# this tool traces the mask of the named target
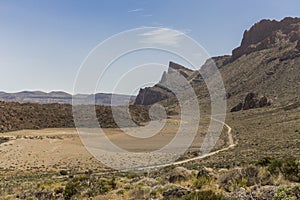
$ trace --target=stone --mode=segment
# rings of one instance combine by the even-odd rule
[[[267,96],[262,96],[256,93],[249,92],[246,96],[243,103],[241,102],[235,106],[231,109],[231,112],[236,112],[242,110],[246,110],[251,109],[264,107],[269,106],[272,104],[272,100],[266,97]]]
[[[235,106],[232,108],[230,112],[235,112],[239,111],[243,109],[243,103],[241,102],[239,103]]]
[[[168,200],[171,199],[176,198],[180,198],[188,194],[190,192],[187,189],[183,188],[175,187],[177,188],[166,190],[168,191],[163,192],[163,195],[164,199]]]
[[[190,171],[183,167],[177,167],[173,169],[170,174],[169,178],[169,182],[173,183],[177,182],[186,181],[192,177],[192,175],[191,171]]]

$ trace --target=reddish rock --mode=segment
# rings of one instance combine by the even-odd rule
[[[275,46],[277,46],[282,43],[293,42],[300,40],[300,18],[295,18],[287,17],[280,21],[272,20],[263,20],[259,22],[254,25],[248,30],[244,32],[242,41],[240,46],[232,51],[232,56],[231,61],[233,61],[245,54],[248,54],[252,52],[257,51]]]

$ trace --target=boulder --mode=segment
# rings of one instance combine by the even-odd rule
[[[243,109],[243,103],[241,102],[239,103],[235,106],[232,108],[230,112],[235,112],[239,111]]]
[[[170,189],[164,192],[163,191],[163,196],[164,198],[162,199],[167,200],[176,198],[180,198],[188,194],[189,192],[188,190],[184,188],[176,187],[177,188]]]
[[[189,180],[192,176],[192,175],[191,171],[183,167],[178,167],[174,168],[170,173],[169,180],[169,182],[173,183],[178,182],[185,181]]]
[[[249,93],[248,93],[245,98],[243,103],[241,102],[239,103],[231,109],[231,112],[236,112],[241,110],[245,110],[270,106],[272,102],[272,100],[267,97],[263,95],[260,95],[256,93],[251,93],[253,92]]]
[[[249,110],[247,109],[257,108],[259,107],[259,103],[260,99],[258,95],[259,94],[252,93],[248,93],[245,98],[243,106],[243,110]]]

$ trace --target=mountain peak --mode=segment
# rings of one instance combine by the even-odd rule
[[[232,51],[232,61],[236,59],[245,54],[248,54],[252,52],[272,47],[276,45],[285,44],[291,42],[300,41],[300,18],[287,17],[280,21],[263,19],[259,22],[254,24],[250,29],[244,32],[242,41],[240,46]]]
[[[170,61],[169,64],[169,70],[170,68],[176,70],[193,71],[177,63]]]

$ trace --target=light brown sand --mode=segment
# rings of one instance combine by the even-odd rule
[[[0,144],[0,152],[1,156],[0,161],[0,170],[6,170],[8,169],[14,171],[24,170],[33,171],[58,171],[63,169],[68,170],[85,171],[89,170],[98,171],[102,170],[106,167],[98,161],[86,150],[81,141],[76,130],[76,129],[53,129],[31,130],[23,130],[1,134],[2,137],[10,137],[11,141]],[[166,145],[175,136],[179,123],[175,120],[169,120],[160,133],[150,138],[150,142],[143,142],[144,139],[134,139],[134,137],[125,134],[119,129],[104,129],[105,133],[112,142],[125,149],[132,152],[147,151],[151,151]],[[129,131],[133,134],[139,134],[139,129],[132,129]],[[201,137],[197,137],[197,143],[202,141]]]

